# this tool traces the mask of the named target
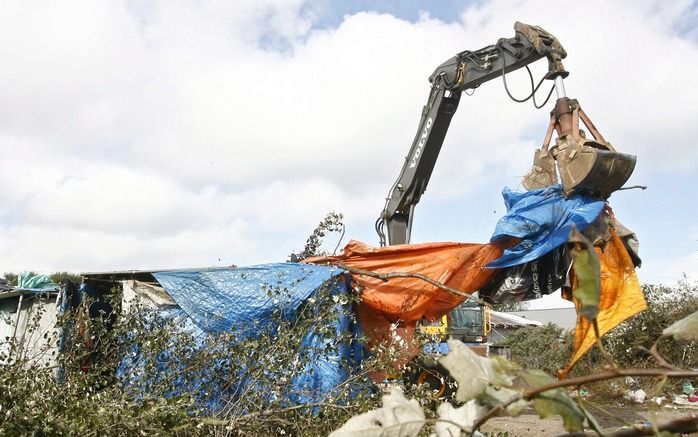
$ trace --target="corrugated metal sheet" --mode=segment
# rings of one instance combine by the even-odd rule
[[[518,328],[528,326],[543,326],[542,322],[521,317],[514,314],[494,311],[490,312],[492,326],[499,328]]]
[[[577,319],[575,307],[567,307],[565,308],[537,309],[526,310],[513,312],[513,314],[523,317],[530,320],[535,320],[543,322],[544,324],[551,323],[556,325],[564,329],[574,329]]]
[[[57,337],[56,326],[57,316],[56,297],[55,293],[39,295],[31,292],[14,291],[0,294],[0,347],[3,353],[12,353],[9,360],[14,361],[19,356],[27,359],[31,365],[52,365],[56,363],[57,353]],[[4,339],[15,337],[17,347],[11,350],[11,343]]]

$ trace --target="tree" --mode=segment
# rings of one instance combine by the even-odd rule
[[[304,249],[298,252],[293,253],[289,256],[289,260],[293,262],[297,262],[313,256],[326,255],[321,249],[325,236],[330,232],[336,232],[341,233],[337,246],[338,247],[343,236],[345,228],[343,222],[343,214],[333,212],[329,212],[325,217],[318,225],[307,239]]]
[[[529,309],[529,303],[526,301],[511,301],[513,302],[508,302],[497,304],[492,305],[492,310],[500,312],[508,312],[523,311]]]
[[[497,345],[510,346],[512,360],[525,369],[540,369],[551,375],[556,375],[557,370],[563,368],[568,362],[572,352],[571,339],[570,333],[553,324],[548,324],[542,327],[536,326],[523,327],[512,332]]]
[[[662,285],[646,285],[642,288],[649,306],[647,310],[620,325],[604,339],[608,350],[617,360],[619,365],[641,367],[647,367],[655,364],[654,359],[649,351],[653,344],[659,341],[658,348],[662,355],[675,365],[684,368],[698,368],[698,344],[691,342],[684,342],[669,338],[662,338],[662,330],[674,321],[684,318],[698,310],[698,283],[689,281],[684,277],[673,287]]]

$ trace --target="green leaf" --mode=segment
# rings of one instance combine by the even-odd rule
[[[573,293],[574,297],[580,304],[579,313],[583,315],[588,321],[593,321],[598,314],[601,285],[600,264],[592,244],[587,238],[574,227],[572,227],[567,241],[574,244],[571,252],[573,260],[574,270],[577,277],[578,283],[577,287]]]
[[[557,381],[546,373],[540,370],[525,370],[520,373],[520,378],[524,381],[527,386],[531,388],[535,388],[554,383]]]
[[[518,378],[521,368],[518,364],[508,360],[503,356],[496,355],[490,358],[494,366],[495,376],[491,383],[479,397],[478,399],[491,407],[504,403],[517,396],[521,396],[521,392],[511,388],[514,384],[514,380]],[[506,407],[506,411],[507,415],[514,417],[519,415],[522,411],[530,405],[529,401],[521,399]]]
[[[491,407],[495,407],[509,400],[515,396],[520,395],[519,391],[507,388],[499,388],[488,386],[478,399],[485,404]],[[507,415],[514,417],[518,416],[526,408],[530,405],[530,402],[523,399],[521,399],[514,402],[507,407],[506,410]]]
[[[689,341],[698,340],[698,312],[694,312],[688,316],[675,322],[671,325],[663,330],[663,335],[668,336],[672,336],[676,339]]]
[[[578,406],[582,411],[586,418],[590,426],[595,432],[601,436],[603,436],[603,430],[601,425],[593,414],[589,410],[589,409],[584,407],[584,401],[580,400]]]
[[[582,429],[585,416],[581,409],[568,395],[564,389],[560,388],[555,388],[541,393],[534,396],[534,407],[536,411],[542,419],[559,414],[563,420],[563,426],[566,431],[571,432],[578,431]],[[555,382],[555,379],[541,371],[534,370],[525,372],[521,374],[522,380],[532,388],[544,386]]]
[[[510,386],[513,384],[513,380],[521,369],[520,365],[508,360],[504,356],[498,355],[494,355],[489,358],[493,364],[496,375],[496,377],[493,382],[494,385],[505,386]]]
[[[555,415],[560,415],[563,420],[563,426],[566,431],[571,432],[575,432],[581,430],[583,426],[584,415],[575,402],[561,389],[554,389],[540,394],[535,397],[534,403],[534,407],[536,411],[542,419]]]
[[[458,384],[458,389],[455,397],[458,402],[466,402],[476,397],[482,393],[489,384],[495,380],[496,374],[493,363],[490,359],[479,356],[462,342],[458,340],[448,340],[449,352],[447,356],[443,357],[438,360],[441,365],[448,370],[451,376],[455,379]]]

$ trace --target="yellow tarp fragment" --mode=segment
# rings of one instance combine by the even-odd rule
[[[623,321],[647,308],[645,300],[631,259],[622,241],[612,229],[611,238],[602,248],[594,247],[599,258],[601,271],[601,289],[598,315],[597,320],[600,337],[604,335]],[[595,343],[596,339],[592,323],[585,318],[578,316],[574,337],[574,352],[569,364],[559,375],[564,379],[575,364]]]

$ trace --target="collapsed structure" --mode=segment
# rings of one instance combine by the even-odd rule
[[[565,196],[559,186],[522,193],[504,192],[509,211],[500,220],[489,243],[429,243],[381,247],[372,247],[357,241],[350,241],[340,255],[307,259],[302,263],[283,263],[231,268],[85,273],[79,289],[67,282],[50,299],[56,309],[51,315],[82,306],[88,314],[98,316],[112,313],[102,298],[117,286],[123,294],[123,310],[137,297],[144,299],[152,309],[182,320],[182,326],[205,336],[234,330],[244,336],[256,335],[274,323],[272,315],[281,311],[286,319],[293,320],[303,308],[317,304],[322,289],[336,297],[336,317],[333,333],[307,331],[299,350],[314,350],[342,335],[349,340],[334,352],[306,356],[312,369],[294,382],[294,387],[305,395],[295,400],[305,402],[320,398],[346,379],[352,367],[357,368],[368,353],[382,345],[400,344],[401,352],[394,364],[399,369],[411,362],[420,352],[418,343],[412,341],[416,329],[423,320],[438,320],[478,290],[480,299],[492,302],[535,299],[561,288],[570,291],[574,286],[574,269],[567,253],[567,234],[574,227],[583,231],[596,245],[601,264],[601,295],[598,322],[602,334],[633,314],[644,309],[645,304],[634,270],[633,235],[619,224],[605,202],[580,195]],[[575,336],[576,354],[571,364],[592,344],[594,337],[589,323],[580,318]],[[127,379],[135,364],[126,362],[119,369],[120,377]],[[535,263],[547,263],[550,256],[555,258],[554,268],[546,270]],[[284,300],[268,292],[272,289],[283,290]],[[364,334],[369,344],[358,342]],[[375,379],[383,379],[385,374],[374,374]]]
[[[42,366],[54,365],[58,352],[58,345],[54,340],[57,333],[56,322],[58,310],[57,301],[59,286],[46,276],[38,276],[27,274],[19,274],[16,285],[11,285],[4,281],[0,285],[0,364],[12,362],[25,357],[31,365]],[[38,325],[36,330],[31,329],[33,324]]]
[[[95,302],[116,283],[120,284],[127,302],[132,296],[144,296],[154,308],[188,321],[186,327],[207,336],[234,329],[244,336],[255,336],[258,329],[273,323],[271,315],[279,312],[278,302],[265,291],[278,286],[288,294],[281,312],[290,320],[315,300],[323,287],[337,298],[335,329],[332,333],[308,331],[300,348],[325,343],[330,337],[351,333],[350,340],[333,353],[310,356],[308,373],[292,382],[306,396],[294,399],[295,403],[318,399],[346,378],[348,366],[359,366],[366,352],[400,340],[402,352],[394,364],[397,369],[409,364],[420,351],[412,336],[421,320],[437,321],[477,291],[480,302],[495,303],[538,298],[561,288],[571,301],[576,284],[574,266],[568,254],[567,239],[572,228],[583,232],[593,243],[601,264],[601,294],[598,324],[601,335],[646,306],[634,270],[640,263],[635,235],[618,222],[606,199],[627,181],[634,167],[636,157],[618,153],[602,136],[575,100],[566,97],[563,80],[567,75],[561,61],[567,54],[554,36],[538,27],[515,23],[516,37],[502,40],[481,50],[461,52],[437,68],[430,78],[432,86],[413,144],[376,225],[382,247],[374,247],[352,240],[339,255],[308,259],[303,263],[286,263],[236,268],[141,272],[109,272],[85,274],[80,291],[70,284],[61,285],[58,309],[81,306],[81,295],[90,295]],[[435,243],[409,244],[414,209],[425,190],[461,93],[502,75],[506,88],[506,73],[545,57],[549,60],[549,70],[544,79],[552,79],[558,97],[542,147],[535,152],[534,165],[524,180],[528,192],[518,193],[505,189],[503,194],[507,212],[498,223],[489,243]],[[575,354],[567,370],[591,345],[595,337],[589,322],[580,317],[575,334]],[[594,138],[589,141],[580,129],[580,119]],[[118,370],[127,378],[130,367],[127,362]],[[368,339],[367,346],[356,342],[364,333]],[[553,131],[558,134],[554,147],[550,147]],[[358,296],[357,302],[342,296]],[[543,79],[529,97],[533,98]]]

